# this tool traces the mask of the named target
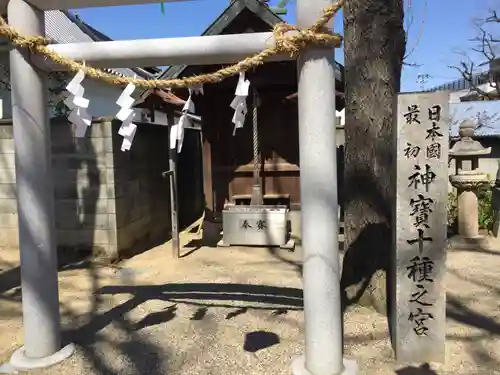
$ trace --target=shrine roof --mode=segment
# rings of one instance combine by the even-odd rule
[[[202,36],[208,36],[225,34],[230,26],[234,23],[238,16],[244,12],[249,11],[255,15],[267,26],[265,31],[271,31],[274,26],[285,21],[271,10],[269,6],[262,1],[256,0],[233,0],[230,4],[213,22],[202,34]],[[170,79],[180,77],[188,65],[177,65],[168,67],[159,77],[163,79]],[[340,63],[333,61],[336,68],[335,74],[337,80],[343,82],[344,68]],[[253,32],[253,30],[248,29],[241,32]],[[332,58],[334,61],[334,55],[332,52]]]
[[[158,98],[166,104],[172,105],[176,107],[182,107],[186,102],[185,100],[180,98],[174,94],[169,90],[154,88],[152,89],[149,89],[142,93],[140,98],[134,103],[134,107],[141,107],[143,103],[147,103],[148,99],[154,96]]]

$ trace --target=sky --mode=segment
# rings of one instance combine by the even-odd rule
[[[406,64],[403,69],[401,91],[416,91],[452,81],[460,77],[459,72],[449,67],[457,64],[464,59],[464,54],[476,60],[477,57],[470,54],[471,42],[468,41],[476,34],[473,25],[474,18],[484,16],[490,8],[496,5],[497,10],[500,5],[500,0],[405,0],[405,27],[409,35],[408,39]],[[201,34],[223,11],[229,5],[229,0],[194,0],[166,3],[164,7],[166,13],[162,14],[160,4],[152,4],[116,7],[90,8],[74,11],[87,23],[115,40],[196,36]],[[287,22],[295,23],[296,0],[291,0],[287,6],[288,15],[284,17]],[[336,32],[343,33],[342,13],[333,21]],[[343,50],[339,48],[336,52],[336,61],[343,63]],[[278,0],[271,0],[270,5],[278,4]],[[422,83],[420,77],[428,76]]]

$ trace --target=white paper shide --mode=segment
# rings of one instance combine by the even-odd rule
[[[194,115],[195,111],[195,106],[192,97],[193,93],[199,93],[203,95],[203,86],[198,86],[189,89],[189,96],[185,103],[183,108],[182,113],[177,124],[173,125],[170,130],[170,149],[175,150],[177,147],[177,153],[181,153],[184,138],[184,134],[186,127],[192,127],[190,115]]]
[[[117,113],[116,118],[122,122],[122,124],[118,132],[118,134],[124,137],[121,148],[122,151],[126,151],[130,150],[133,141],[137,130],[137,125],[133,123],[133,121],[136,115],[135,111],[132,107],[135,101],[135,99],[131,96],[135,89],[135,84],[129,83],[123,91],[119,97],[116,102],[120,108],[119,112]]]
[[[68,120],[75,125],[75,137],[82,138],[85,136],[87,128],[91,125],[92,119],[87,110],[89,104],[89,100],[83,97],[84,93],[84,88],[81,84],[85,77],[85,72],[81,69],[68,84],[65,89],[70,95],[64,100],[64,104],[71,110]]]
[[[229,106],[235,110],[232,120],[234,126],[233,135],[235,135],[238,128],[243,128],[244,123],[247,112],[247,105],[246,101],[249,93],[250,81],[245,78],[245,73],[240,73],[238,82],[235,93],[235,97]]]

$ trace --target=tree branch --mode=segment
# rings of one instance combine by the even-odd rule
[[[54,116],[58,117],[61,116],[66,117],[69,111],[69,110],[63,102],[64,99],[63,94],[65,91],[65,87],[67,78],[67,74],[64,72],[50,72],[48,75],[48,89],[49,93],[48,98],[48,104],[50,108],[52,108]],[[10,74],[10,70],[8,65],[0,64],[0,90],[11,91]]]
[[[491,72],[492,63],[499,58],[498,53],[500,50],[500,36],[494,36],[490,31],[487,26],[492,23],[500,23],[500,19],[497,14],[497,10],[490,10],[490,14],[486,17],[478,20],[475,23],[477,29],[478,35],[470,40],[475,44],[471,49],[472,52],[479,54],[481,59],[486,60],[477,66],[469,56],[468,61],[462,60],[458,66],[451,66],[451,68],[456,69],[461,75],[464,80],[469,83],[469,89],[473,92],[477,93],[480,98],[490,100],[500,98],[500,72]],[[488,83],[493,90],[492,92],[487,91],[479,87],[482,83],[475,82],[475,78],[478,76],[484,76],[484,83]],[[486,65],[489,67],[489,72],[477,72],[476,67]]]
[[[491,15],[485,19],[486,23],[500,23],[500,18],[497,14],[497,11],[495,10],[491,10],[490,9]]]

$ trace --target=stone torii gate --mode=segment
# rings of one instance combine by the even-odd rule
[[[304,311],[305,323],[305,354],[292,363],[292,373],[296,375],[335,375],[356,373],[356,364],[342,358],[342,329],[338,239],[338,214],[335,126],[335,79],[331,48],[312,47],[303,51],[298,60],[300,180],[302,210]],[[10,59],[18,207],[24,326],[24,346],[13,354],[11,366],[23,370],[53,365],[70,356],[75,348],[72,344],[62,347],[59,304],[57,262],[49,118],[47,106],[47,70],[58,68],[47,64],[42,56],[31,56],[24,50],[15,49],[10,52]],[[272,33],[249,33],[251,34],[68,44],[50,46],[53,50],[76,61],[84,61],[95,67],[124,67],[187,64],[223,64],[237,61],[244,57],[261,51],[274,42]],[[65,9],[160,2],[156,0],[10,0],[7,5],[8,23],[26,36],[45,35],[43,10]],[[297,0],[297,26],[302,29],[311,26],[322,13],[323,9],[331,4],[331,0]],[[6,0],[0,0],[0,6],[5,4]]]

